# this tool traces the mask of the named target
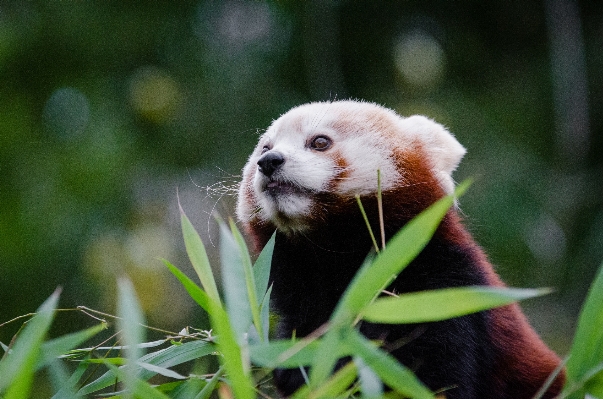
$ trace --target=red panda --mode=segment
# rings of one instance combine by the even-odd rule
[[[326,322],[340,297],[373,246],[355,198],[359,194],[374,232],[378,231],[377,170],[381,173],[382,202],[386,239],[390,238],[411,219],[442,196],[453,192],[454,183],[451,175],[465,153],[464,147],[441,125],[423,116],[401,117],[389,109],[368,102],[338,101],[311,103],[294,108],[276,120],[260,138],[244,169],[237,204],[237,216],[258,252],[277,229],[271,272],[273,309],[280,315],[277,337],[305,336]],[[361,324],[360,331],[369,338],[383,340],[385,348],[402,363],[414,371],[418,378],[432,390],[444,390],[447,399],[530,399],[560,363],[559,357],[546,346],[529,324],[517,304],[507,306],[440,322],[409,325]],[[504,286],[484,254],[463,225],[454,207],[447,214],[429,243],[415,260],[398,276],[388,289],[398,293],[471,285]],[[302,385],[304,381],[300,370],[276,370],[275,385],[284,396],[289,395]],[[561,371],[543,397],[552,398],[561,391],[565,377]]]

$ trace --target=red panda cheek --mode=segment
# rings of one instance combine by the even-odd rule
[[[335,172],[332,179],[328,183],[326,190],[334,193],[338,191],[340,184],[348,178],[350,172],[348,163],[346,159],[338,152],[333,154],[333,157]]]

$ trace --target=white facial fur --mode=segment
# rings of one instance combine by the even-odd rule
[[[404,171],[398,171],[394,159],[396,151],[408,151],[419,146],[428,156],[428,162],[443,189],[448,193],[453,191],[454,185],[451,175],[466,151],[455,138],[440,125],[422,116],[402,118],[390,110],[371,103],[351,101],[312,103],[294,108],[276,120],[260,138],[258,145],[250,157],[243,171],[243,181],[240,188],[237,212],[239,219],[246,223],[254,219],[259,222],[270,221],[283,231],[302,231],[307,227],[304,221],[313,209],[316,193],[329,192],[345,196],[364,195],[377,192],[377,169],[381,174],[381,186],[384,191],[404,183]],[[258,162],[266,145],[268,152],[280,153],[285,161],[270,179],[258,170]],[[318,151],[308,146],[312,139],[319,135],[331,138],[332,144],[326,151]],[[282,191],[275,195],[266,190],[266,186],[272,180],[287,183],[296,189]]]

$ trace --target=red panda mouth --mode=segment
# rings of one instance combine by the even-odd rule
[[[298,186],[289,182],[271,179],[266,183],[264,187],[264,191],[273,196],[291,194],[302,194],[305,190]]]

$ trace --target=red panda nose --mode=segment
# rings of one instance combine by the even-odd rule
[[[279,169],[285,161],[285,159],[282,154],[278,152],[271,151],[264,154],[257,162],[258,166],[258,170],[266,176],[271,177],[273,173]]]

